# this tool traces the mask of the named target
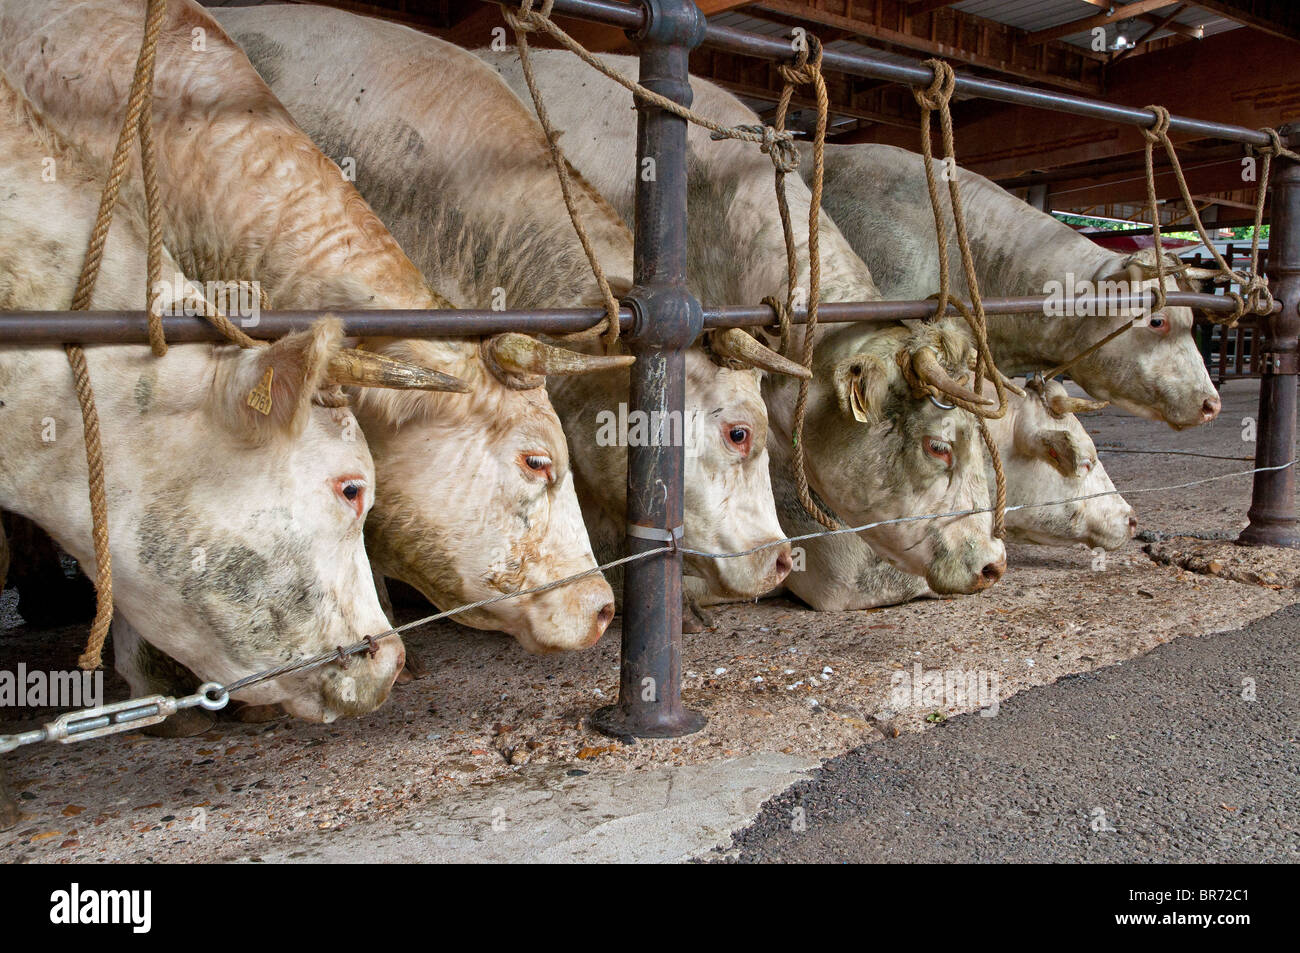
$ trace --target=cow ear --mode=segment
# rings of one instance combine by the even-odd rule
[[[1040,437],[1040,444],[1042,457],[1063,475],[1069,478],[1077,478],[1084,466],[1091,467],[1092,455],[1074,433],[1063,429],[1045,430]]]
[[[327,317],[316,322],[309,330],[288,335],[267,347],[245,349],[229,355],[227,371],[217,383],[223,421],[255,446],[263,444],[278,434],[297,436],[306,424],[314,395],[325,382],[331,359],[339,350],[343,338],[342,323],[337,318]]]
[[[833,382],[842,413],[860,423],[876,423],[882,419],[884,402],[888,392],[890,380],[889,371],[884,362],[875,356],[858,355],[841,362],[834,369]]]

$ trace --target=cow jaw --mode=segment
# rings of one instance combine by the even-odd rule
[[[473,383],[476,391],[469,395],[359,395],[358,411],[375,455],[381,489],[366,528],[367,546],[379,572],[411,584],[442,610],[529,589],[596,568],[578,505],[564,436],[544,389],[510,390],[495,382],[484,368],[476,348],[444,342],[436,355],[431,342],[398,342],[396,356],[433,366]],[[613,594],[607,582],[597,574],[549,591],[501,601],[456,615],[456,621],[472,627],[507,632],[529,651],[542,652],[583,648],[596,642],[613,615]],[[530,471],[529,459],[541,467]]]
[[[1068,396],[1063,386],[1054,380],[1039,384],[1030,382],[1023,398],[1012,397],[1007,418],[990,422],[990,431],[998,444],[1006,477],[1009,512],[1006,517],[1008,537],[1013,541],[1044,545],[1086,544],[1090,548],[1115,549],[1127,542],[1137,525],[1131,506],[1119,495],[1097,456],[1095,445],[1077,417],[1073,413],[1057,414],[1051,407],[1051,400]],[[1042,505],[1062,500],[1073,502]]]
[[[702,605],[756,598],[780,585],[792,567],[789,543],[773,545],[784,538],[773,497],[767,448],[768,419],[760,391],[760,372],[718,367],[701,352],[692,349],[687,356],[686,416],[692,423],[687,434],[684,510],[686,514],[684,542],[686,547],[712,553],[740,552],[764,546],[768,547],[744,556],[720,559],[686,556],[684,571],[699,581],[691,584],[691,594]],[[728,435],[737,428],[749,432],[749,443],[737,445]]]

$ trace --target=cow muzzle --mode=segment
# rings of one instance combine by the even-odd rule
[[[1000,580],[1006,569],[1006,556],[1004,543],[998,538],[986,537],[982,539],[968,539],[958,548],[942,547],[927,569],[926,580],[931,589],[938,594],[969,594],[981,591],[990,587]]]

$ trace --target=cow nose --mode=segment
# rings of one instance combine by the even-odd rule
[[[1138,525],[1138,521],[1136,516],[1131,514],[1128,519],[1128,525],[1130,538],[1136,534]]]
[[[779,582],[787,577],[791,570],[793,565],[791,554],[787,550],[783,550],[778,553],[775,563],[775,568]]]
[[[596,615],[591,632],[583,647],[588,647],[595,644],[607,629],[615,614],[615,606],[612,601],[603,605]]]
[[[1202,406],[1202,422],[1208,422],[1216,418],[1221,409],[1221,399],[1217,394],[1204,400]]]
[[[978,585],[979,590],[993,585],[1001,578],[1005,571],[1006,567],[1006,562],[1004,558],[1000,560],[986,564],[981,571]]]

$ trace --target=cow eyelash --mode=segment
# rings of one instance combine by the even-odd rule
[[[543,454],[522,454],[521,458],[523,466],[527,470],[544,476],[548,482],[554,482],[553,462],[552,458]]]

